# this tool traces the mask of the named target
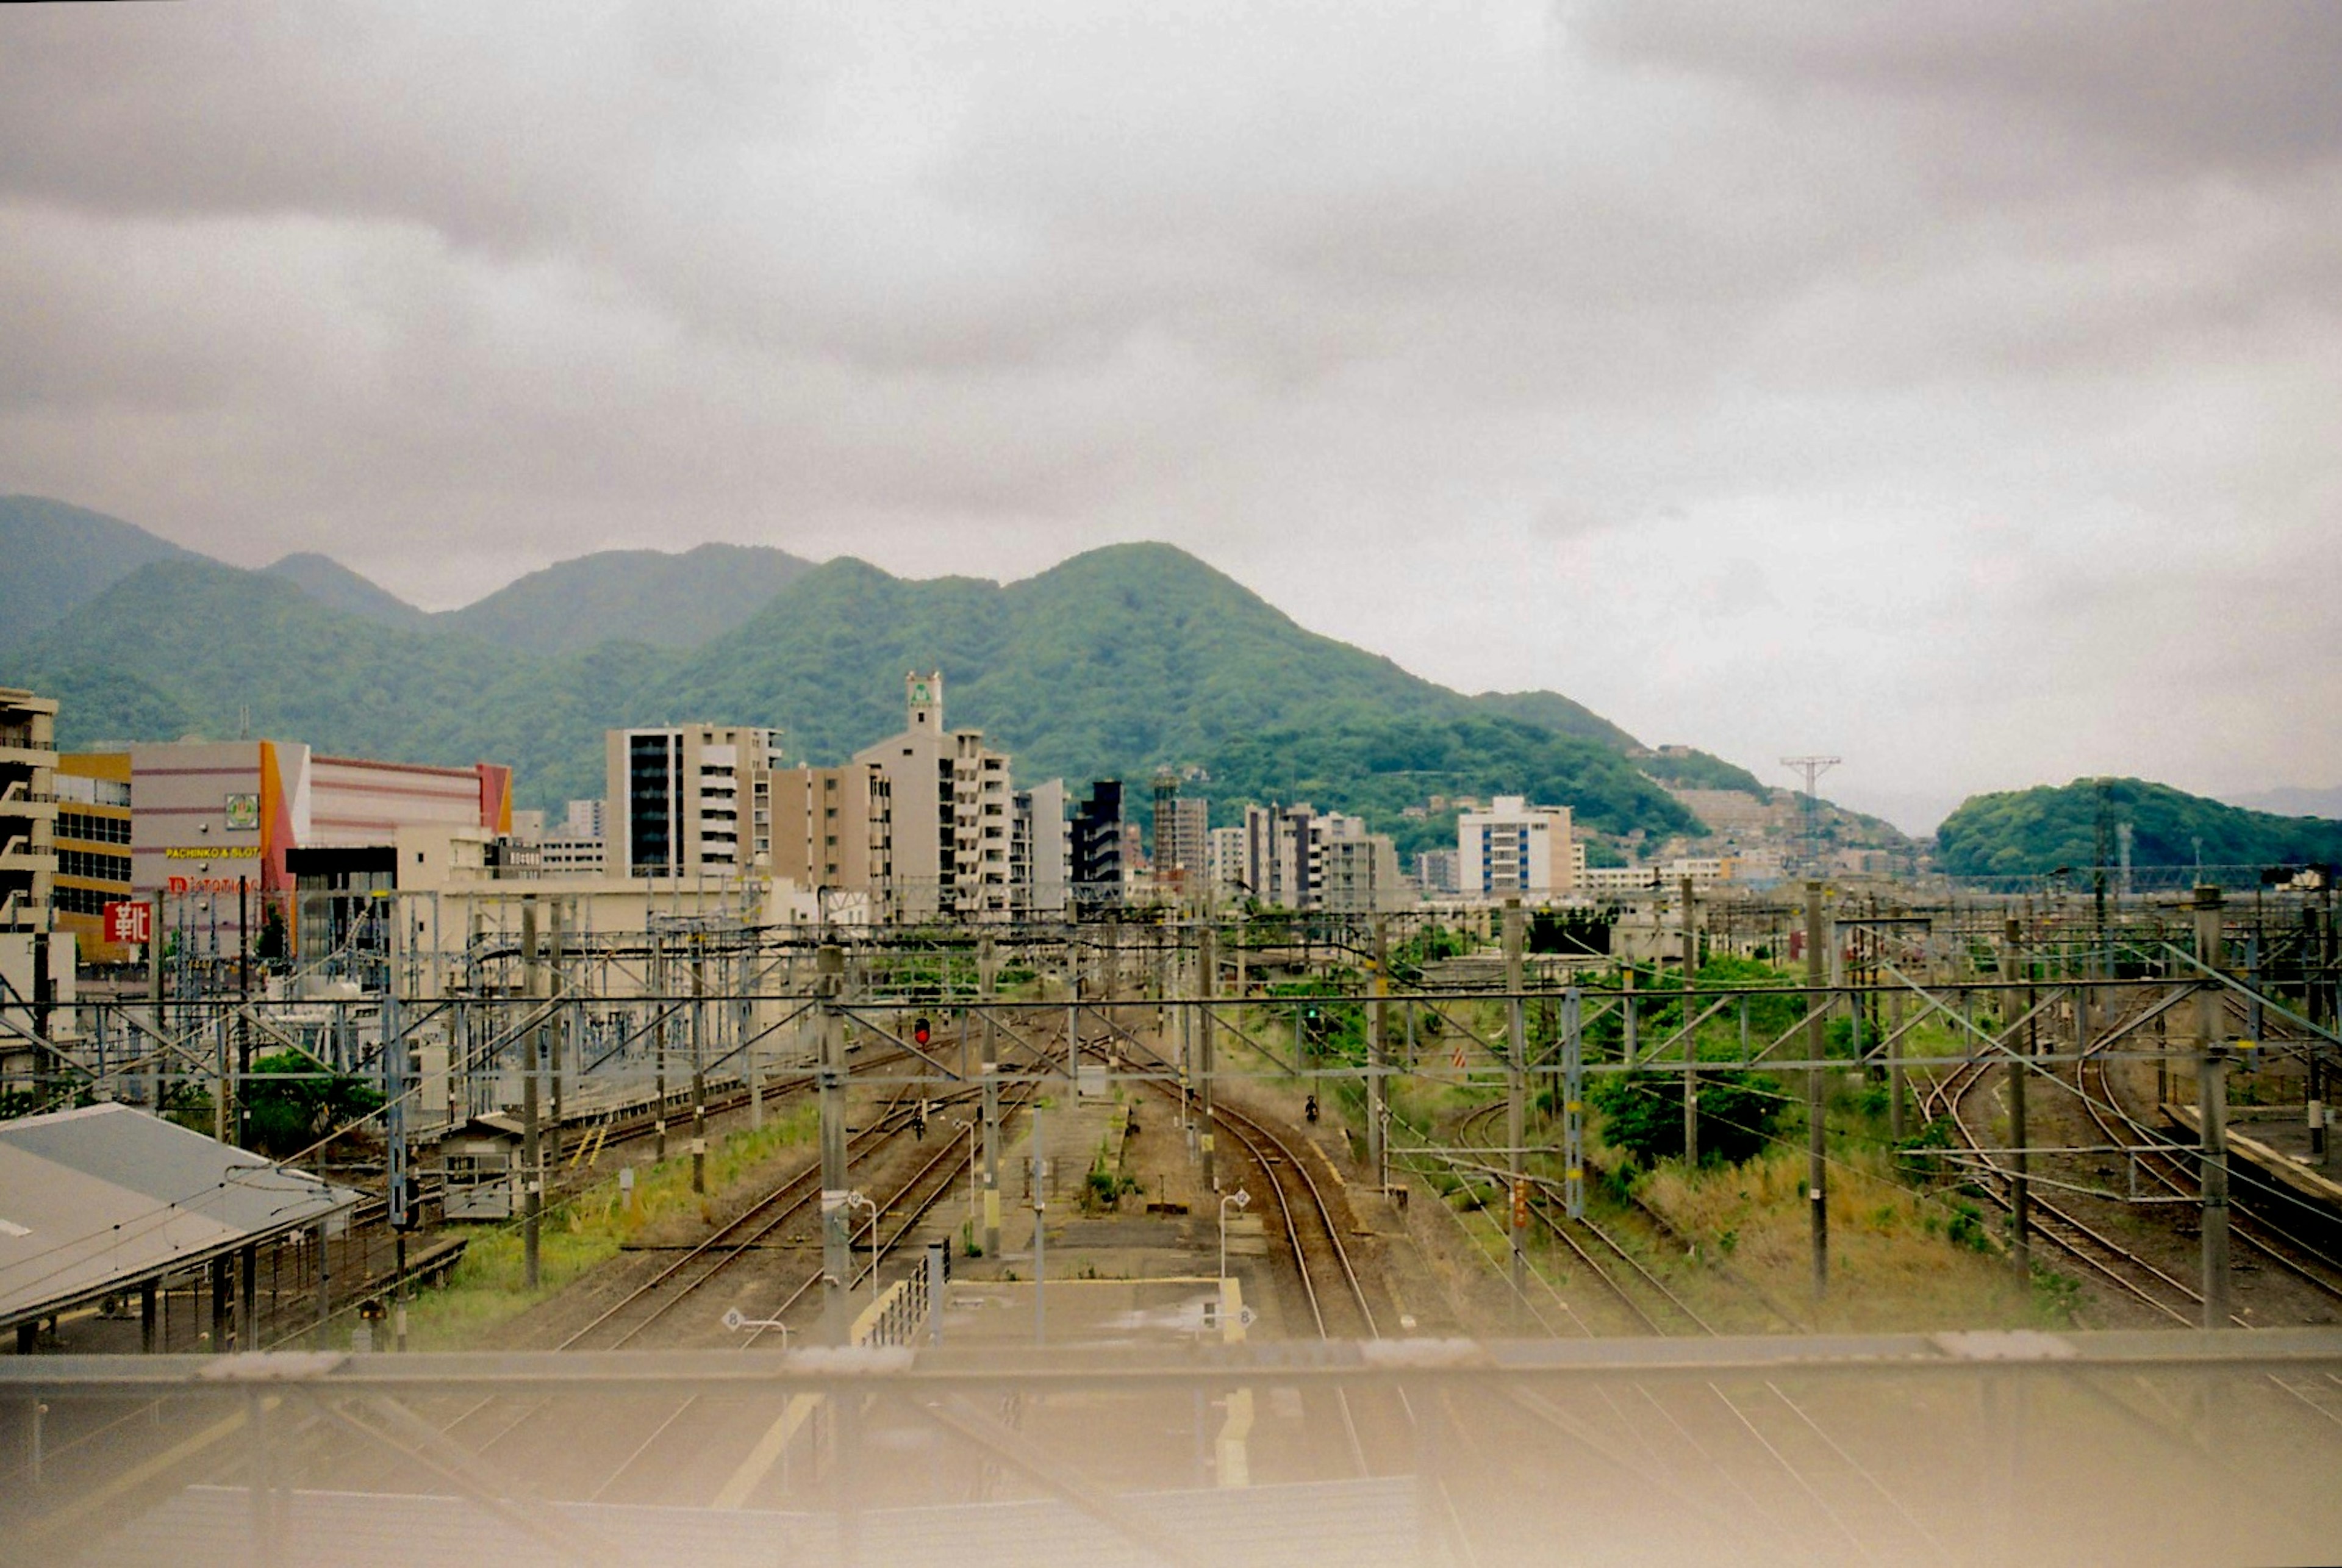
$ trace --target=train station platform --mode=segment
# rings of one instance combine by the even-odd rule
[[[363,1195],[121,1104],[105,1104],[0,1123],[0,1330],[14,1329],[20,1352],[35,1349],[33,1330],[44,1320],[112,1297],[151,1294],[165,1276],[197,1268],[225,1269],[229,1260],[345,1217]]]

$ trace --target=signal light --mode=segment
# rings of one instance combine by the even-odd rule
[[[915,1021],[913,1028],[913,1037],[915,1044],[925,1047],[931,1040],[931,1027],[929,1019],[925,1016],[919,1016]]]

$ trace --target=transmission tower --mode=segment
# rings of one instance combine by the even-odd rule
[[[1819,776],[1843,761],[1837,756],[1807,755],[1782,758],[1782,764],[1800,774],[1803,777],[1802,820],[1805,850],[1804,869],[1808,876],[1819,874],[1819,822],[1817,786]]]

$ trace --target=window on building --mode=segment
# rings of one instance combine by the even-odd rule
[[[128,819],[101,816],[78,812],[60,812],[56,821],[55,836],[62,839],[73,839],[86,842],[126,844],[131,842],[131,824]]]
[[[130,857],[106,854],[99,853],[66,849],[58,851],[58,873],[63,875],[123,884],[130,883],[132,873]]]

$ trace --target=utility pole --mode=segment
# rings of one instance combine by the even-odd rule
[[[148,1108],[157,1116],[163,1115],[168,1063],[164,1044],[164,1029],[165,1006],[163,964],[164,933],[159,894],[149,908],[147,954],[149,1010],[152,1035],[149,1044],[153,1053]]]
[[[755,1006],[750,995],[753,986],[754,953],[741,939],[746,918],[744,914],[741,925],[731,933],[736,954],[731,966],[736,974],[733,1009],[735,1043],[743,1054],[749,1084],[752,1131],[761,1131],[764,1125],[764,1095],[763,1053],[756,1042]]]
[[[2229,1190],[2226,1133],[2227,1051],[2221,1036],[2223,1000],[2218,981],[2200,981],[2198,1009],[2198,1103],[2200,1134],[2201,1238],[2201,1289],[2205,1330],[2228,1327],[2230,1286],[2228,1215]],[[2215,972],[2222,967],[2222,894],[2216,884],[2199,884],[2196,890],[2196,944],[2198,962]]]
[[[694,930],[691,972],[693,999],[691,1019],[693,1123],[692,1154],[693,1192],[703,1194],[706,1191],[706,1131],[705,1078],[705,928]]]
[[[654,1014],[655,1082],[655,1160],[663,1164],[667,1157],[667,1064],[668,1023],[666,967],[663,938],[654,922],[649,932],[652,1004]]]
[[[2012,1150],[2010,1175],[2011,1261],[2021,1282],[2030,1280],[2029,1233],[2030,1218],[2027,1101],[2028,1058],[2032,1053],[2032,1024],[2028,1018],[2023,1038],[2009,1042],[2007,1100]],[[2003,947],[2002,979],[2013,983],[2026,965],[2021,950],[2022,925],[2017,918],[2006,921]],[[2010,998],[2009,1005],[2032,1009],[2031,991],[2020,993],[2012,989],[2003,994]]]
[[[817,1073],[825,1274],[824,1332],[826,1343],[844,1344],[849,1326],[847,1306],[852,1274],[851,1212],[848,1201],[846,1139],[846,1074],[842,1028],[838,1012],[844,977],[844,951],[835,944],[823,944],[816,955],[816,991],[820,1017],[821,1064]]]
[[[405,1120],[409,1057],[398,994],[396,965],[393,967],[382,1010],[385,1155],[385,1218],[394,1233],[395,1345],[405,1351],[407,1286],[405,1276],[407,1233],[416,1219],[410,1207],[409,1154]],[[255,1253],[248,1248],[242,1253],[245,1275],[243,1347],[258,1349],[252,1308]]]
[[[1033,1260],[1035,1292],[1034,1332],[1036,1346],[1046,1344],[1046,1184],[1049,1167],[1045,1154],[1042,1109],[1036,1101],[1027,1120],[1032,1144],[1028,1166],[1029,1202],[1033,1222]]]
[[[235,1097],[236,1142],[239,1147],[248,1147],[251,1140],[249,1106],[252,1043],[250,1011],[250,943],[247,875],[237,878],[238,916],[238,984],[239,1004],[235,1028],[236,1037],[237,1085]],[[391,984],[395,990],[395,974],[394,970]]]
[[[1817,792],[1818,777],[1844,760],[1836,756],[1807,755],[1782,758],[1782,765],[1798,773],[1804,780],[1802,797],[1802,824],[1805,844],[1807,874],[1811,877],[1819,875],[1819,804]]]
[[[547,1167],[560,1170],[563,1159],[565,1034],[557,999],[564,994],[564,941],[563,900],[549,900],[546,909],[546,944],[548,957],[545,992],[548,1001],[556,1003],[548,1014],[545,1038],[551,1107]]]
[[[1386,1191],[1389,1185],[1386,1142],[1387,1100],[1387,1004],[1381,999],[1387,994],[1387,934],[1386,919],[1378,914],[1371,921],[1372,961],[1371,990],[1376,999],[1368,1010],[1366,1108],[1366,1136],[1368,1164],[1378,1190]]]
[[[1682,984],[1684,994],[1682,1023],[1684,1032],[1683,1134],[1686,1171],[1697,1169],[1699,1145],[1696,1074],[1697,1052],[1693,1025],[1695,974],[1698,965],[1694,880],[1686,874],[1680,879],[1683,964]]]
[[[982,1131],[983,1247],[986,1257],[997,1258],[1000,1247],[999,1141],[1000,1137],[997,1042],[993,1011],[988,1006],[984,1012],[981,1044],[982,1063]],[[987,1004],[994,998],[996,982],[995,939],[988,933],[978,937],[977,958],[980,997]]]
[[[1526,1050],[1523,994],[1523,914],[1518,896],[1507,896],[1503,906],[1503,946],[1507,999],[1508,1045],[1507,1077],[1507,1170],[1510,1180],[1507,1202],[1510,1272],[1516,1313],[1525,1300],[1526,1220],[1525,1162],[1526,1130]]]
[[[1215,1156],[1214,1104],[1215,1084],[1215,1028],[1210,1004],[1216,980],[1215,931],[1208,924],[1198,932],[1198,982],[1199,1002],[1197,1075],[1201,1097],[1201,1128],[1199,1142],[1202,1177],[1207,1191],[1218,1192]]]
[[[1827,972],[1826,943],[1830,939],[1824,909],[1823,883],[1817,879],[1806,882],[1807,969],[1808,1001],[1806,1034],[1809,1063],[1807,1087],[1808,1126],[1808,1181],[1813,1297],[1817,1303],[1826,1296],[1827,1284],[1826,1076],[1823,1062],[1826,1047],[1826,998],[1823,992]]]
[[[532,1022],[522,1034],[523,1084],[523,1196],[524,1283],[533,1291],[540,1283],[540,1235],[542,1171],[539,1119],[539,1060],[542,1048],[541,1025]],[[524,966],[523,1006],[532,1011],[536,1007],[542,984],[538,943],[537,903],[534,894],[524,899],[522,909],[522,944]]]
[[[1584,1092],[1581,996],[1574,984],[1564,997],[1561,1027],[1565,1190],[1566,1209],[1571,1219],[1584,1219],[1585,1212],[1583,1133]]]

